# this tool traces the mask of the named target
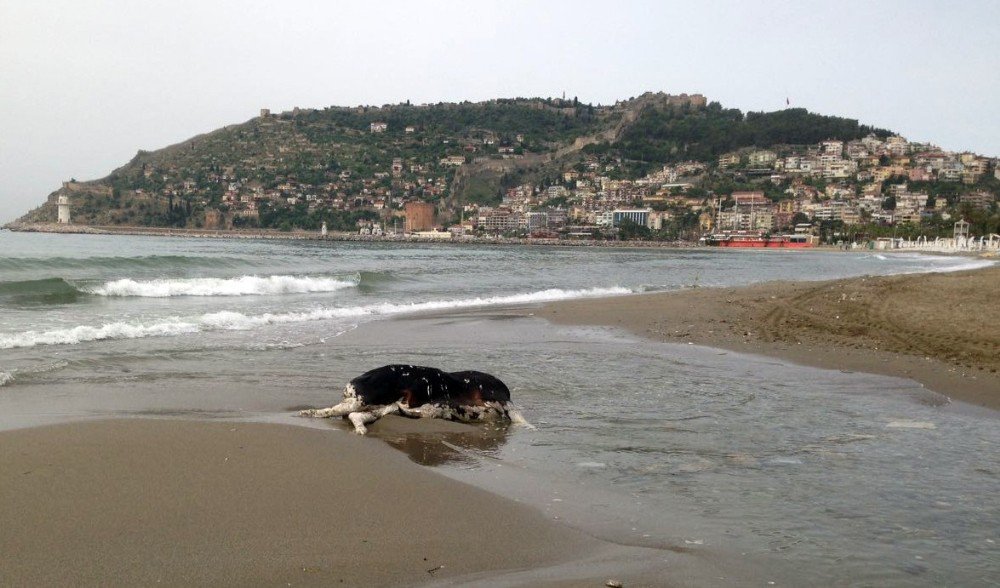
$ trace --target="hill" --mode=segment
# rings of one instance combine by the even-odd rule
[[[21,218],[18,223],[54,222],[58,195],[72,197],[74,224],[213,228],[249,226],[316,229],[325,221],[331,229],[355,230],[358,222],[390,217],[407,201],[418,200],[435,204],[441,218],[457,220],[466,204],[496,204],[508,189],[526,182],[549,183],[568,167],[597,156],[621,162],[620,177],[637,178],[663,164],[685,160],[714,163],[722,153],[743,148],[808,143],[834,138],[845,141],[870,135],[888,136],[889,132],[861,125],[855,120],[822,116],[798,108],[770,113],[746,113],[709,102],[699,95],[649,93],[608,106],[585,104],[575,99],[512,98],[479,102],[296,109],[274,115],[266,111],[244,123],[225,127],[156,151],[141,151],[129,162],[97,181],[68,183],[50,195],[45,204]]]

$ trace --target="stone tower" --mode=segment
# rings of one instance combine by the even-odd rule
[[[69,197],[65,195],[60,195],[57,200],[58,210],[58,224],[68,224],[71,222],[70,217],[70,204]]]

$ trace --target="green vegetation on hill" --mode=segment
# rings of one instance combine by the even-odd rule
[[[525,99],[511,99],[476,103],[440,104],[415,106],[407,104],[393,105],[377,108],[367,107],[353,108],[333,107],[320,110],[308,110],[298,114],[284,113],[280,118],[294,123],[316,143],[330,143],[354,133],[369,134],[370,123],[383,122],[389,125],[382,139],[403,137],[406,128],[412,126],[419,135],[416,139],[459,137],[482,136],[490,135],[503,142],[512,143],[520,133],[528,142],[541,144],[562,142],[592,131],[597,123],[596,109],[591,105],[572,106],[569,101],[565,107],[550,105],[541,100]]]
[[[654,163],[666,163],[687,160],[712,162],[725,153],[747,147],[767,148],[782,145],[797,145],[814,144],[827,139],[851,140],[858,139],[873,133],[883,137],[890,135],[889,131],[858,124],[857,120],[815,114],[799,108],[770,112],[749,112],[745,114],[737,109],[724,109],[716,101],[702,109],[694,110],[687,108],[644,108],[637,121],[629,127],[615,147],[622,156],[628,159]],[[609,150],[611,145],[591,147],[592,151]]]

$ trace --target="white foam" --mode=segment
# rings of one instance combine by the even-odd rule
[[[0,388],[11,383],[15,380],[14,376],[11,372],[0,371]]]
[[[81,289],[91,294],[112,297],[162,297],[185,296],[231,296],[270,295],[298,293],[330,292],[355,286],[356,282],[327,277],[305,277],[282,275],[260,277],[251,275],[232,278],[205,278],[144,280],[122,279],[108,282],[100,286]]]
[[[994,261],[982,259],[984,260],[971,260],[966,262],[939,268],[932,268],[927,271],[942,272],[953,272],[977,269],[988,267],[994,265]]]
[[[83,342],[113,339],[129,339],[186,334],[208,331],[231,330],[247,330],[275,324],[308,322],[344,318],[412,313],[485,306],[533,303],[575,298],[614,296],[631,293],[629,289],[618,287],[578,290],[553,289],[514,295],[398,304],[386,303],[373,305],[333,308],[320,308],[312,311],[250,315],[232,311],[223,311],[205,314],[192,319],[173,317],[148,325],[133,323],[116,322],[97,326],[84,326],[40,332],[30,331],[13,334],[0,334],[0,349],[31,347],[42,345],[75,344]]]
[[[183,321],[175,317],[164,321],[150,325],[134,324],[119,322],[106,324],[99,326],[84,326],[40,332],[30,331],[9,335],[0,335],[0,349],[31,347],[42,345],[76,344],[81,342],[114,339],[131,339],[155,336],[166,336],[197,332],[201,330],[197,324]]]
[[[898,420],[896,421],[892,421],[886,424],[886,428],[918,429],[936,429],[936,425],[934,423],[926,421]]]
[[[914,252],[896,252],[886,255],[876,254],[872,257],[882,260],[895,259],[893,260],[921,261],[927,265],[916,269],[901,268],[892,273],[923,273],[936,272],[940,273],[979,269],[996,265],[996,261],[988,259],[976,259],[963,256],[952,256],[936,255]]]

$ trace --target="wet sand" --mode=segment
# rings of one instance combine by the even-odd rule
[[[570,300],[547,304],[535,314],[558,324],[599,325],[623,328],[641,336],[661,341],[695,344],[770,356],[816,367],[881,374],[912,379],[934,391],[971,404],[1000,410],[1000,266],[962,272],[855,278],[821,282],[773,282],[741,288],[696,288],[682,291],[601,299]]]
[[[498,434],[464,424],[388,416],[369,437],[355,437],[341,420],[312,421],[317,426],[141,418],[78,422],[0,431],[0,586],[122,585],[301,586],[601,586],[613,578],[632,588],[762,584],[776,573],[717,550],[657,549],[603,541],[531,507],[440,474],[418,464],[435,465],[455,459],[442,439],[481,437],[472,446],[489,451]]]
[[[456,580],[473,573],[487,577],[598,556],[607,545],[546,519],[540,512],[423,469],[378,441],[337,431],[280,425],[131,419],[40,427],[0,433],[0,585],[333,585],[406,585]]]

